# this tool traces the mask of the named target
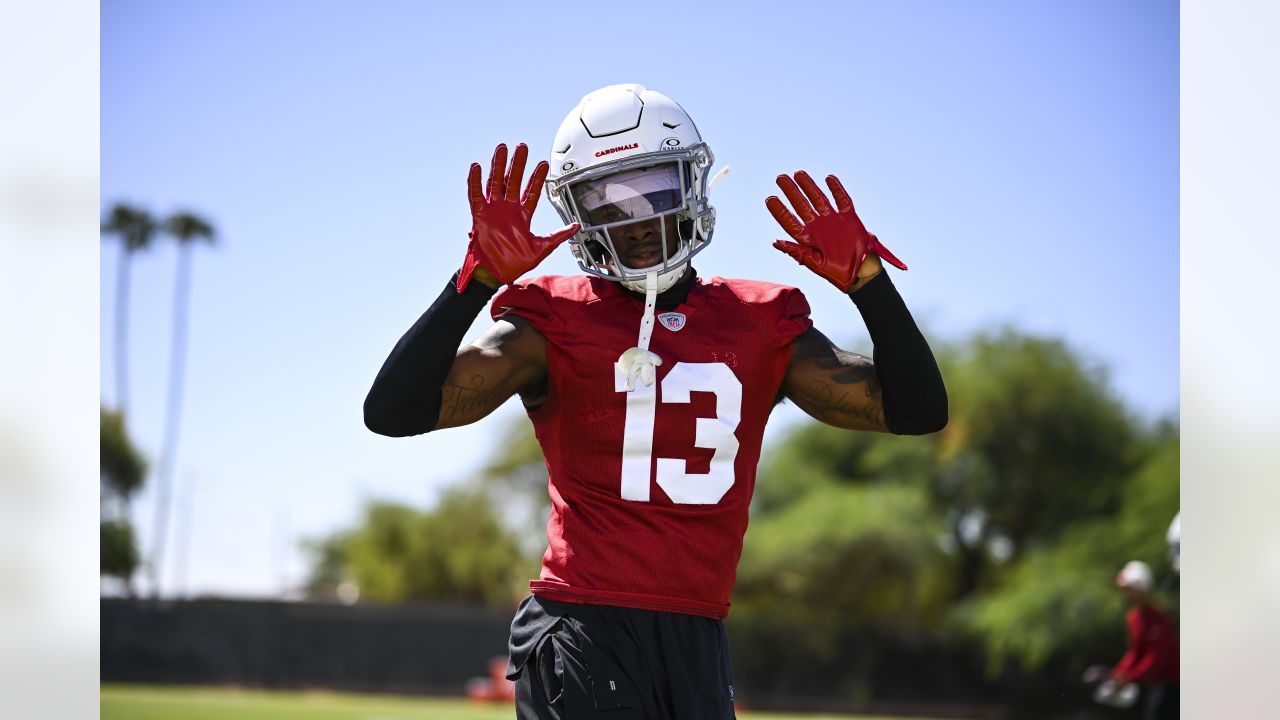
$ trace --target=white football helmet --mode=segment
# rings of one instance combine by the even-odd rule
[[[549,199],[566,223],[581,223],[581,230],[570,241],[570,249],[582,270],[641,292],[646,291],[646,275],[657,272],[659,293],[678,281],[693,257],[710,243],[716,215],[707,198],[709,170],[715,159],[688,114],[673,99],[637,84],[610,85],[586,95],[564,120],[553,142],[549,173],[545,187]],[[674,252],[668,252],[667,221],[661,220],[661,263],[646,268],[630,268],[616,249],[611,232],[627,225],[675,215],[678,241]]]
[[[1144,562],[1135,560],[1127,563],[1117,575],[1115,579],[1115,586],[1123,588],[1131,588],[1150,593],[1154,583],[1153,573],[1149,565]]]

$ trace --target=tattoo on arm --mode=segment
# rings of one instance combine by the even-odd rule
[[[872,358],[838,349],[820,332],[812,331],[797,338],[792,362],[797,366],[797,386],[794,390],[797,402],[818,419],[837,425],[851,424],[879,428],[885,427],[881,387]]]
[[[545,396],[545,342],[527,320],[519,317],[499,320],[477,340],[460,348],[451,373],[441,386],[441,405],[436,427],[453,427],[474,422],[488,415],[514,394],[519,393],[527,407]]]
[[[478,374],[471,377],[467,386],[446,382],[442,387],[442,400],[440,414],[440,422],[452,421],[473,416],[478,413],[483,414],[505,399],[497,388],[487,387],[484,376]]]
[[[878,394],[870,384],[861,393],[857,388],[847,389],[835,384],[816,380],[811,382],[808,389],[807,398],[818,410],[829,416],[842,416],[850,420],[873,424],[879,426],[884,424],[883,410],[879,403],[869,404],[864,401],[859,401],[858,397],[873,398]]]

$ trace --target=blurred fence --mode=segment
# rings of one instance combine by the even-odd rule
[[[280,689],[322,688],[343,691],[444,695],[462,695],[468,679],[486,675],[489,658],[505,655],[511,610],[425,605],[354,605],[290,602],[219,600],[163,601],[104,598],[101,602],[101,680],[105,682],[207,684]],[[980,657],[924,639],[910,646],[868,632],[831,636],[825,650],[802,640],[813,631],[785,618],[762,623],[743,618],[729,623],[737,698],[754,709],[853,712],[963,718],[1019,718],[1102,717],[1099,708],[1089,708],[1083,693],[1066,692],[1050,673],[990,680],[982,676]]]
[[[941,717],[982,718],[1008,717],[1008,686],[984,679],[980,657],[923,637],[908,646],[902,640],[866,631],[823,631],[791,618],[772,618],[767,621],[746,617],[728,621],[735,686],[750,707],[762,710],[844,712]]]
[[[462,607],[357,605],[227,600],[160,601],[103,599],[101,603],[101,680],[107,682],[222,684],[279,689],[324,688],[349,691],[448,694],[461,694],[468,678],[486,675],[488,658],[505,654],[511,612]]]

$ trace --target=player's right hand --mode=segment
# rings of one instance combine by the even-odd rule
[[[535,167],[523,194],[520,189],[528,153],[527,146],[522,143],[517,146],[507,169],[507,146],[498,144],[493,157],[489,180],[483,192],[481,186],[481,164],[472,163],[468,178],[468,195],[473,221],[467,252],[456,285],[458,292],[464,291],[479,267],[502,283],[511,283],[540,263],[561,243],[578,232],[580,226],[576,223],[546,236],[533,235],[529,226],[550,166],[544,160]]]

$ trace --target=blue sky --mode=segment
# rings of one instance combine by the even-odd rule
[[[518,410],[512,403],[476,426],[410,440],[381,438],[363,429],[359,405],[387,350],[434,297],[463,257],[469,221],[464,191],[468,163],[487,160],[496,142],[525,142],[543,158],[562,118],[584,93],[606,84],[636,81],[672,96],[691,113],[722,166],[734,168],[711,195],[718,214],[715,241],[697,262],[701,273],[795,284],[808,294],[818,327],[850,347],[864,342],[865,330],[846,298],[769,246],[780,233],[762,204],[777,173],[799,169],[840,175],[866,223],[912,269],[894,279],[931,338],[954,339],[1002,324],[1062,337],[1108,371],[1124,401],[1149,418],[1178,410],[1178,6],[1170,2],[946,2],[640,5],[491,4],[437,9],[423,3],[234,2],[202,4],[115,0],[101,7],[101,199],[138,203],[162,214],[186,206],[208,216],[219,229],[219,246],[196,257],[176,515],[170,548],[188,557],[185,577],[167,567],[163,586],[170,591],[268,594],[303,576],[296,541],[352,522],[365,498],[391,498],[422,505],[478,467]],[[131,319],[132,430],[150,456],[158,453],[163,417],[175,252],[163,244],[135,261]],[[117,246],[104,244],[101,265],[103,403],[114,404],[113,330]],[[148,490],[136,502],[138,529],[149,548],[154,498]],[[538,272],[576,273],[566,249],[546,261]],[[559,227],[545,200],[533,220],[536,231]],[[770,438],[800,417],[790,407],[774,416]]]

